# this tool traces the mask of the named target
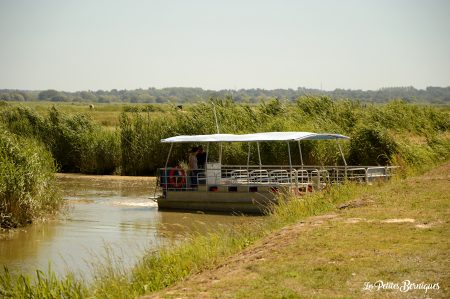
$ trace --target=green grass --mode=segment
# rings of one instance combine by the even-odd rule
[[[184,297],[195,298],[199,296],[217,298],[296,298],[313,297],[336,298],[359,298],[365,296],[376,296],[381,298],[418,297],[448,298],[450,291],[448,268],[450,245],[447,236],[450,229],[448,221],[450,206],[449,184],[450,164],[425,175],[391,182],[380,186],[349,186],[334,189],[329,193],[317,194],[309,198],[313,202],[292,201],[275,210],[275,214],[267,219],[268,230],[276,232],[258,240],[252,245],[220,266],[191,277],[166,291],[159,292],[157,297],[170,298]],[[405,279],[417,283],[439,283],[440,290],[430,290],[427,295],[423,290],[415,290],[405,294],[394,291],[385,290],[368,292],[362,290],[365,282],[374,283],[379,280],[401,284]],[[368,203],[362,207],[339,210],[335,208],[337,203],[356,199]],[[304,218],[308,215],[328,213],[333,212],[329,217]],[[406,222],[385,222],[389,219],[400,219]]]
[[[0,294],[2,298],[71,298],[75,299],[80,298],[85,298],[88,293],[84,286],[71,275],[67,275],[64,279],[59,279],[55,274],[50,267],[46,273],[39,270],[36,271],[36,275],[34,279],[32,279],[28,276],[24,275],[12,275],[6,267],[5,267],[2,274],[0,276]]]

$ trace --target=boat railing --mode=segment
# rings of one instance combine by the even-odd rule
[[[370,183],[376,180],[385,180],[392,176],[396,168],[395,166],[339,166],[271,165],[221,165],[218,169],[216,165],[214,169],[184,170],[178,167],[163,168],[159,169],[159,184],[164,190],[183,191],[199,190],[199,186],[230,186],[247,185],[294,186],[300,188],[306,188],[311,187],[315,189],[322,189],[326,186],[340,184],[346,181],[352,181],[362,183]]]

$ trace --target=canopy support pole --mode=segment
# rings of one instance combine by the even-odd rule
[[[291,154],[290,145],[289,141],[287,142],[288,148],[288,152],[289,162],[290,170],[292,173],[292,165]]]
[[[336,139],[340,153],[344,163],[345,167],[344,179],[346,180],[347,178],[347,163],[341,147],[340,143],[338,139]]]
[[[169,162],[169,160],[172,150],[173,146],[174,143],[171,143],[170,149],[167,157],[165,165],[165,168],[166,170]]]
[[[339,141],[337,141],[339,150],[345,166],[347,166],[347,163],[344,155],[340,144]]]
[[[208,164],[209,152],[209,143],[208,141],[206,150],[205,165],[205,169],[206,171],[207,162]]]
[[[219,124],[215,107],[214,102],[211,101],[213,108],[214,115],[215,119],[216,128],[217,130],[217,134],[220,134],[219,125]],[[222,164],[222,144],[220,141],[219,146],[219,163]]]
[[[290,183],[292,183],[292,171],[293,173],[292,162],[291,155],[290,144],[288,140],[287,142],[288,148],[289,164],[289,169],[290,169],[288,177],[290,178]],[[295,180],[296,186],[296,190],[298,190],[298,184],[297,179]],[[299,176],[295,175],[296,178]]]
[[[217,130],[217,134],[220,134],[219,127],[218,119],[217,116],[215,106],[213,102],[212,101],[214,115],[215,119],[216,128]]]
[[[255,142],[257,143],[257,147],[259,162],[260,170],[262,165],[261,158],[260,149],[259,142]]]
[[[251,145],[250,147],[250,142],[248,142],[248,148],[247,163],[247,172],[249,168],[250,158],[250,151]]]
[[[303,162],[302,151],[301,147],[300,140],[298,140],[298,146],[299,150],[300,158],[302,169],[303,170],[304,163]]]

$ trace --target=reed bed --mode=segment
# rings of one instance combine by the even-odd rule
[[[23,136],[37,139],[48,147],[62,172],[77,172],[97,174],[154,175],[164,162],[170,145],[160,143],[161,139],[176,135],[211,134],[218,132],[215,120],[217,114],[220,133],[249,133],[269,131],[295,131],[336,132],[350,136],[352,141],[341,143],[347,161],[354,165],[385,165],[393,163],[418,166],[445,160],[449,156],[450,140],[449,136],[450,120],[448,111],[429,106],[414,105],[399,100],[383,105],[371,105],[352,100],[334,101],[326,97],[311,97],[305,96],[292,103],[274,99],[255,105],[235,103],[231,98],[217,99],[190,105],[181,110],[169,105],[114,106],[122,111],[118,116],[118,125],[115,130],[98,124],[90,113],[68,113],[51,106],[46,117],[27,107],[8,105],[0,108],[0,119],[11,132]],[[336,142],[306,142],[301,145],[305,163],[312,165],[339,165],[343,164]],[[265,164],[285,163],[289,160],[284,142],[261,143],[262,159]],[[223,164],[246,164],[248,144],[223,144]],[[190,145],[176,145],[170,163],[175,164],[186,160]],[[212,145],[210,158],[218,158],[218,147]],[[251,151],[251,162],[257,163],[256,146]],[[293,163],[300,163],[299,155],[293,155]]]
[[[41,219],[55,213],[62,204],[62,199],[58,192],[55,182],[55,178],[54,174],[56,170],[53,159],[48,151],[36,141],[25,138],[20,138],[0,127],[0,228],[15,228],[28,224],[37,219]]]

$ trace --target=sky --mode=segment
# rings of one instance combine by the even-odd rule
[[[0,0],[0,89],[42,90],[51,89],[67,91],[178,87],[198,87],[215,90],[226,89],[257,88],[271,89],[304,87],[331,90],[335,88],[373,90],[384,87],[411,86],[422,89],[428,86],[450,86],[450,0],[330,0],[304,1],[275,0],[271,1],[233,0],[167,0],[163,1],[141,0]]]

